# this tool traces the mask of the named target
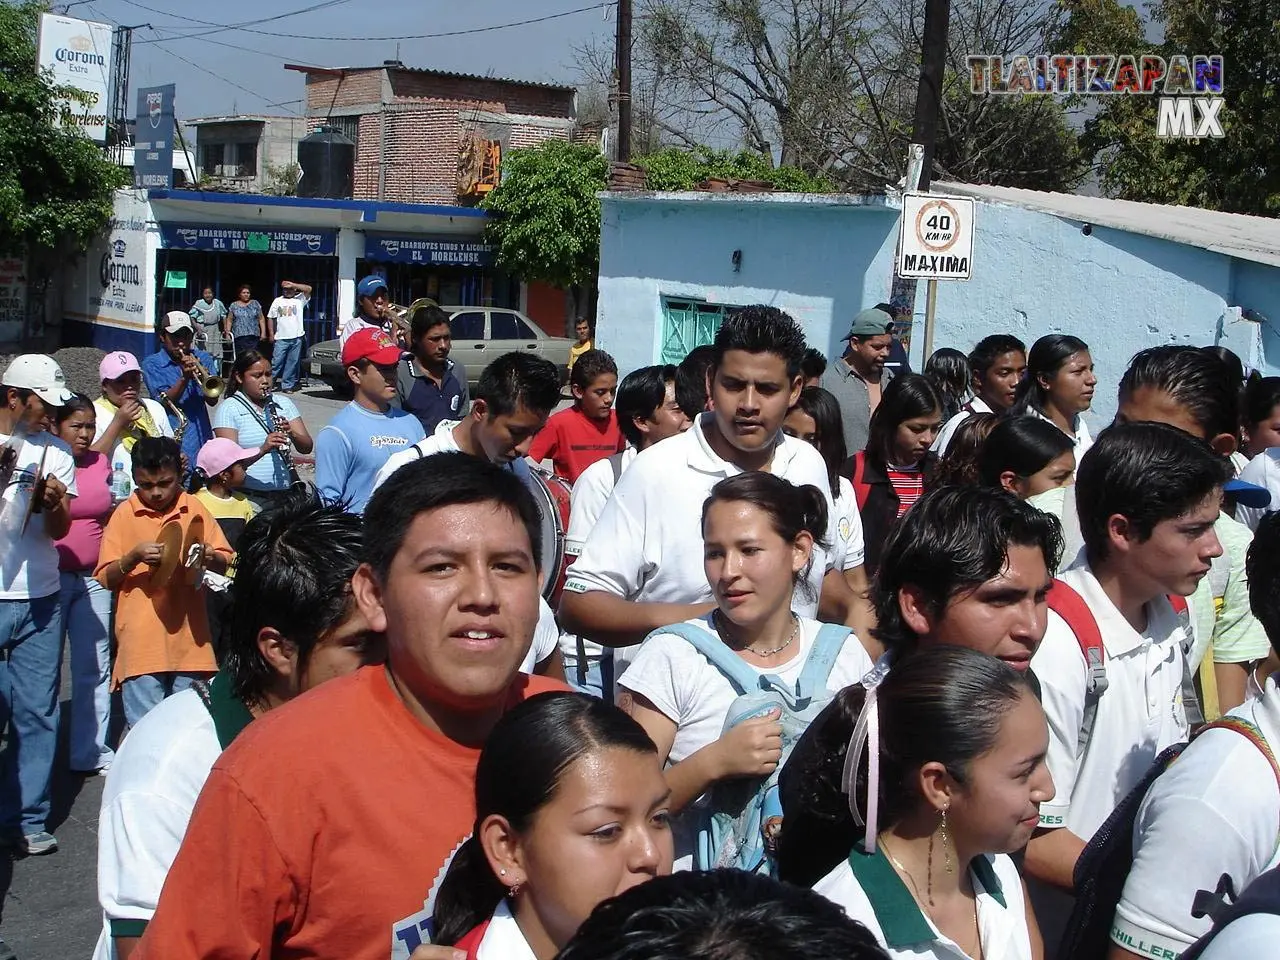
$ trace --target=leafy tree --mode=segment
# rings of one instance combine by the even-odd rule
[[[1150,7],[1150,25],[1163,28],[1164,40],[1151,51],[1164,56],[1219,53],[1224,57],[1224,105],[1220,114],[1225,134],[1223,139],[1167,140],[1157,139],[1157,98],[1121,96],[1104,98],[1097,115],[1087,123],[1083,146],[1094,158],[1102,185],[1107,194],[1133,200],[1198,206],[1222,211],[1275,216],[1280,210],[1280,145],[1274,133],[1280,128],[1280,50],[1274,41],[1280,18],[1280,0],[1164,0]],[[1099,15],[1098,9],[1115,0],[1095,0],[1085,11],[1073,10],[1068,29],[1089,43],[1115,22],[1114,14]]]
[[[58,126],[58,97],[81,102],[81,92],[57,86],[36,72],[38,16],[44,5],[31,1],[19,4],[0,4],[0,163],[0,250],[13,254],[32,249],[83,251],[107,224],[112,215],[114,191],[128,182],[126,172],[105,159],[101,149],[72,126]]]
[[[481,205],[493,216],[486,228],[486,240],[496,246],[498,266],[527,281],[542,281],[570,291],[575,297],[575,316],[585,316],[591,308],[598,271],[601,209],[597,193],[606,189],[610,162],[594,147],[550,139],[533,148],[513,150],[503,158],[501,184],[486,196]]]
[[[702,181],[712,178],[762,181],[787,192],[824,193],[834,189],[831,183],[795,167],[774,167],[769,159],[748,151],[730,152],[699,146],[691,150],[669,147],[644,157],[636,158],[636,163],[646,171],[646,185],[653,190],[689,190]]]

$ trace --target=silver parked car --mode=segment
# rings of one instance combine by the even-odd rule
[[[465,367],[470,387],[475,386],[485,366],[498,356],[511,351],[526,351],[551,361],[564,378],[573,339],[548,335],[529,318],[518,310],[498,307],[447,305],[440,308],[450,316],[453,342],[450,357]],[[325,380],[338,394],[347,395],[352,391],[340,360],[339,339],[314,344],[308,356],[311,376]]]

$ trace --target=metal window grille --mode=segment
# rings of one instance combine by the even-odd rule
[[[667,364],[679,364],[693,348],[712,343],[727,313],[733,307],[693,300],[663,297],[662,301],[663,321],[660,362]]]

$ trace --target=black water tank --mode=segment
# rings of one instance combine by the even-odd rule
[[[297,150],[298,162],[303,174],[296,189],[299,197],[346,199],[352,198],[356,144],[330,127],[321,127],[299,142]]]

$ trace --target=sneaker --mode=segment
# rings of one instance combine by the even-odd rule
[[[42,831],[37,833],[25,835],[19,847],[29,856],[39,856],[53,853],[59,848],[56,838],[50,833]]]

